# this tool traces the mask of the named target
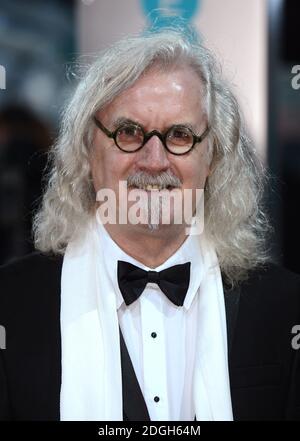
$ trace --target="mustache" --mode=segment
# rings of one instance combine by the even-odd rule
[[[161,187],[166,188],[170,187],[175,188],[181,187],[182,184],[179,178],[174,175],[169,171],[163,172],[156,175],[152,175],[143,171],[139,171],[127,177],[127,187],[133,187],[142,188],[148,185],[156,185]]]

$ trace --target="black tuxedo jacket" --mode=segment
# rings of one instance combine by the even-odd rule
[[[273,420],[300,419],[300,350],[294,350],[291,343],[294,336],[291,329],[296,325],[300,325],[300,276],[274,265],[270,264],[263,269],[252,271],[248,280],[231,292],[224,284],[228,336],[229,368],[234,420]],[[49,257],[37,252],[0,268],[0,324],[6,328],[6,349],[0,350],[0,420],[60,420],[61,354],[60,317],[60,281],[62,262],[62,257]],[[131,421],[146,421],[150,418],[121,333],[121,352],[123,391],[123,419]]]

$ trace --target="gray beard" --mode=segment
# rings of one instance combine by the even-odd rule
[[[152,232],[157,231],[160,227],[160,221],[162,221],[162,202],[160,198],[159,197],[158,205],[157,202],[153,208],[151,205],[151,199],[149,195],[148,202],[148,229]],[[158,222],[154,224],[154,220],[158,220]],[[154,211],[154,216],[153,214]]]

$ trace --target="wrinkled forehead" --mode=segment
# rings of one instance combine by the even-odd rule
[[[204,86],[200,76],[196,70],[190,66],[179,65],[177,64],[170,66],[166,66],[158,64],[154,64],[147,68],[131,86],[120,93],[118,96],[130,94],[133,92],[137,92],[147,87],[148,88],[155,92],[163,91],[161,90],[168,84],[170,91],[172,87],[174,91],[181,92],[181,94],[190,92],[200,94],[205,94]]]
[[[162,113],[181,121],[185,118],[190,119],[192,114],[200,117],[206,113],[206,103],[203,84],[200,77],[196,71],[188,66],[176,66],[167,69],[160,66],[153,66],[145,71],[132,85],[120,93],[107,105],[100,112],[99,116],[119,113],[123,116],[126,112],[133,113],[130,116],[148,115],[152,119],[153,115]]]

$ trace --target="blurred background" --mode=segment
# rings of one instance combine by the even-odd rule
[[[300,260],[297,252],[300,247],[300,235],[298,227],[298,208],[300,188],[300,43],[298,19],[300,15],[300,0],[52,0],[0,0],[0,265],[15,257],[21,256],[33,250],[31,231],[32,215],[39,205],[44,184],[42,177],[47,163],[47,152],[57,135],[62,107],[76,85],[76,78],[72,72],[77,59],[85,61],[103,48],[127,34],[137,32],[156,22],[160,27],[165,25],[164,14],[183,17],[190,22],[217,56],[241,103],[249,130],[255,142],[258,154],[272,173],[271,185],[266,195],[266,199],[274,230],[271,246],[274,257],[279,263],[300,274]]]

